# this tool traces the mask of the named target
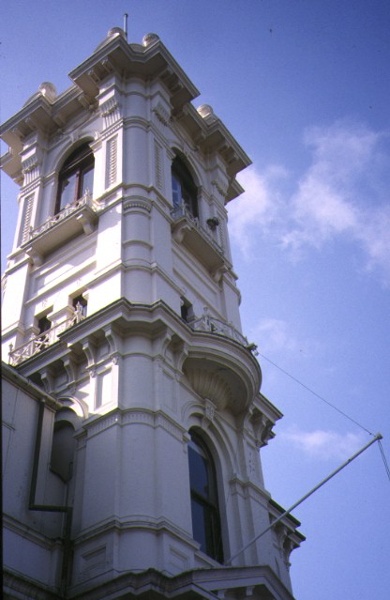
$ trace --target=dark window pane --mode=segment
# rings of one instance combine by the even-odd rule
[[[178,208],[182,206],[182,201],[181,186],[178,178],[173,174],[172,177],[172,199],[174,208]]]
[[[216,479],[215,471],[212,458],[203,442],[195,434],[194,433],[188,447],[189,468],[191,495],[191,508],[193,531],[193,537],[200,545],[200,549],[219,562],[223,562],[223,554],[219,510],[218,505]]]
[[[172,199],[174,208],[183,207],[194,217],[198,217],[197,196],[197,187],[189,170],[183,161],[177,156],[172,163]]]
[[[191,486],[191,490],[196,492],[207,499],[209,492],[209,481],[207,463],[206,459],[202,457],[199,453],[190,446],[189,449],[190,478]]]
[[[75,202],[83,196],[87,190],[92,194],[93,190],[94,156],[89,144],[85,144],[74,151],[65,162],[59,174],[58,185],[58,192],[56,208],[56,212],[58,212],[66,207],[66,206]]]
[[[77,174],[70,174],[69,176],[62,180],[61,184],[61,188],[60,207],[62,209],[69,204],[71,204],[76,199],[77,193],[76,185],[77,185]]]
[[[88,170],[84,171],[81,181],[81,187],[79,195],[80,198],[84,196],[84,194],[88,192],[91,194],[93,193],[93,184],[94,170],[91,166]]]
[[[207,529],[206,524],[205,514],[203,506],[199,504],[196,500],[192,499],[191,504],[192,517],[193,529],[193,536],[196,541],[200,544],[200,548],[203,552],[207,553],[207,548],[206,533]]]

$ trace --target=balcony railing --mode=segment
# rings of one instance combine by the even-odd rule
[[[198,217],[194,217],[188,209],[184,206],[177,206],[172,209],[170,213],[175,222],[176,221],[184,217],[186,218],[188,222],[200,232],[214,247],[219,253],[223,253],[223,249],[220,244],[216,241],[211,232],[215,230],[215,226],[219,223],[217,219],[208,219],[214,226],[210,225],[208,230],[202,226],[200,222]]]
[[[83,207],[88,206],[94,211],[96,210],[95,202],[93,202],[92,198],[92,194],[87,190],[84,195],[79,199],[72,203],[67,205],[59,212],[53,216],[49,216],[43,224],[38,227],[34,229],[31,226],[29,233],[27,241],[31,241],[38,236],[51,228],[68,217],[69,216]]]
[[[247,338],[240,333],[233,325],[213,317],[209,314],[207,309],[205,307],[203,315],[190,323],[190,326],[196,331],[201,331],[215,333],[236,341],[251,350],[255,349],[253,343],[252,345],[248,344]]]
[[[78,304],[73,315],[67,319],[34,337],[24,344],[14,349],[12,344],[10,344],[9,357],[9,364],[16,366],[42,351],[59,340],[59,335],[85,318],[81,304]]]

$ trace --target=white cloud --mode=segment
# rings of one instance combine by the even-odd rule
[[[305,133],[304,141],[311,154],[311,164],[301,176],[296,176],[293,194],[282,190],[288,174],[284,168],[274,166],[260,175],[252,168],[240,178],[247,191],[230,210],[232,237],[246,254],[256,243],[255,234],[264,236],[281,246],[294,259],[301,258],[309,248],[320,248],[338,238],[354,243],[363,253],[366,267],[380,272],[384,280],[390,283],[390,208],[388,187],[389,183],[390,158],[382,149],[383,143],[388,143],[389,135],[382,132],[375,132],[361,125],[348,122],[338,122],[327,128],[312,128]]]
[[[341,434],[334,431],[324,430],[304,431],[296,428],[289,431],[279,433],[280,438],[293,445],[298,449],[311,458],[321,459],[325,460],[330,458],[347,459],[359,449],[364,444],[363,436],[352,433]]]
[[[286,321],[273,318],[262,318],[251,332],[250,337],[257,340],[259,344],[259,350],[263,351],[276,353],[280,350],[287,351],[295,351],[299,350],[299,343],[292,333]]]
[[[281,213],[280,204],[280,194],[278,187],[281,181],[287,177],[287,173],[282,167],[270,166],[260,175],[253,167],[246,170],[240,177],[240,181],[245,189],[245,193],[229,206],[229,231],[231,236],[237,243],[244,254],[248,252],[252,244],[252,237],[266,232],[270,226],[274,226]]]

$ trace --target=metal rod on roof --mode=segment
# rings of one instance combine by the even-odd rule
[[[329,475],[283,513],[264,530],[250,541],[240,550],[225,562],[226,565],[230,565],[234,559],[245,551],[249,547],[272,528],[298,506],[316,491],[343,469],[373,444],[383,438],[382,434],[377,433],[374,438],[359,450],[351,457]]]
[[[128,33],[128,13],[124,13],[124,31],[126,39],[127,41]]]

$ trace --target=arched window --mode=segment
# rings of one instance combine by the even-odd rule
[[[191,438],[188,449],[191,501],[191,507],[193,534],[194,539],[200,544],[201,550],[214,559],[222,563],[223,561],[223,554],[220,519],[218,500],[216,474],[214,463],[211,455],[207,447],[201,438],[193,432],[190,432]]]
[[[58,185],[58,190],[56,208],[56,213],[59,212],[68,205],[73,203],[84,196],[85,192],[93,193],[94,161],[94,156],[88,142],[75,150],[68,158],[65,162],[59,174]]]
[[[60,421],[54,424],[52,451],[50,464],[51,470],[55,473],[66,483],[71,479],[73,468],[73,459],[75,446],[74,435],[74,427],[69,421]]]
[[[189,170],[183,161],[177,156],[172,163],[172,199],[175,213],[183,214],[187,211],[192,217],[198,217],[197,187]]]

